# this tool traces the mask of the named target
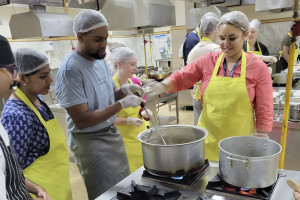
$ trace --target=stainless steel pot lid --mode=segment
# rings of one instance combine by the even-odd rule
[[[290,109],[300,110],[300,102],[291,102],[290,105]]]

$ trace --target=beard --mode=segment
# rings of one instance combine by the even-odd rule
[[[105,58],[106,57],[106,53],[105,53],[102,55],[99,54],[99,51],[94,52],[96,53],[88,53],[89,56],[97,60],[100,60]]]

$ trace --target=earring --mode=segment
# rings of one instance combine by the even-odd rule
[[[24,85],[27,85],[25,82]]]

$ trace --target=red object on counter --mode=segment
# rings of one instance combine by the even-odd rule
[[[296,20],[292,22],[294,22],[294,23],[292,27],[291,28],[292,34],[294,37],[299,36],[300,36],[300,21],[298,20]]]

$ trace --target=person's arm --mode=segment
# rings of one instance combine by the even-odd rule
[[[273,121],[273,95],[272,80],[269,73],[268,69],[264,63],[260,62],[259,64],[261,65],[260,69],[257,76],[258,76],[255,87],[255,107],[256,125],[256,129],[258,133],[264,133],[266,134],[272,131]]]
[[[7,200],[6,195],[6,180],[5,173],[6,172],[2,171],[1,165],[0,168],[0,199]],[[5,163],[5,159],[3,154],[1,150],[0,155],[0,166],[2,162]]]
[[[37,200],[41,199],[46,200],[51,200],[50,196],[49,196],[45,190],[45,189],[29,180],[30,179],[25,178],[25,182],[27,190],[31,193],[35,195],[36,195],[37,199],[36,197]]]
[[[23,114],[19,112],[18,114],[17,110],[21,108],[19,107],[18,107],[14,104],[10,104],[8,103],[10,109],[9,113],[5,107],[3,114],[2,112],[2,117],[1,121],[9,136],[12,145],[14,149],[17,160],[19,164],[23,169],[28,166],[23,165],[25,164],[27,159],[28,159],[29,150],[29,146],[31,138],[31,134],[35,133],[34,132],[33,123],[34,125],[33,120],[30,115],[25,113]]]
[[[285,46],[283,46],[282,50],[282,54],[283,58],[287,61],[285,62],[288,62],[289,56],[289,47]]]
[[[121,88],[116,88],[114,89],[115,101],[117,101],[127,96],[126,95],[126,94],[123,93],[120,89]]]
[[[80,130],[96,125],[108,119],[114,115],[122,109],[122,105],[119,101],[103,109],[91,110],[88,109],[88,103],[85,103],[73,106],[66,109],[68,113],[74,122],[75,126]]]

